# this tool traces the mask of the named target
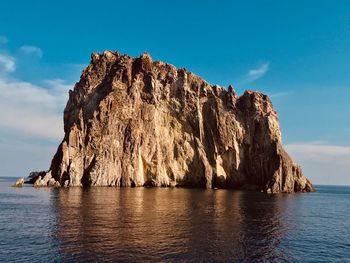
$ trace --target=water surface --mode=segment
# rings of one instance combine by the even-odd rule
[[[15,188],[8,187],[16,179],[0,178],[0,262],[85,262],[89,261],[124,262],[143,262],[147,261],[178,262],[218,261],[227,262],[350,262],[350,187],[318,186],[317,193],[268,195],[261,193],[226,190],[216,190],[169,188],[82,188],[54,189],[48,188],[36,189],[30,186]]]

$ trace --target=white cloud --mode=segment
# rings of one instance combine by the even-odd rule
[[[15,60],[14,57],[11,56],[7,54],[1,53],[0,56],[0,69],[2,69],[6,72],[14,72],[16,68]]]
[[[68,96],[68,91],[74,85],[68,85],[63,79],[54,79],[42,81],[43,85],[36,85],[32,83],[16,79],[10,74],[16,70],[16,59],[6,50],[0,50],[0,158],[1,162],[0,171],[0,176],[27,176],[30,170],[47,169],[58,144],[64,135],[63,126],[63,109],[66,103]],[[33,54],[40,57],[42,56],[42,49],[32,46],[21,46],[20,52],[28,54]],[[8,41],[0,36],[0,44]]]
[[[0,35],[0,44],[4,44],[8,43],[8,41],[7,37],[3,36]]]
[[[346,184],[350,185],[350,146],[341,146],[325,144],[324,142],[309,142],[307,143],[299,143],[286,145],[286,149],[290,154],[302,167],[305,175],[310,178],[312,182],[322,184]]]
[[[291,95],[295,92],[293,91],[284,91],[286,92],[282,92],[270,93],[269,96],[271,99],[276,98],[286,97]]]
[[[20,51],[27,54],[34,54],[40,57],[44,54],[43,53],[42,51],[39,47],[28,45],[24,45],[20,47]]]
[[[46,170],[49,168],[51,160],[57,148],[56,143],[48,144],[47,145],[40,143],[31,143],[24,141],[7,140],[3,142],[0,141],[0,161],[1,159],[0,174],[1,176],[24,177],[28,176],[31,171]]]
[[[264,63],[259,67],[254,69],[250,69],[246,75],[246,80],[250,82],[258,79],[261,78],[268,72],[269,68],[269,63]]]
[[[67,85],[61,80],[57,80],[47,81],[47,88],[37,86],[30,83],[8,78],[0,78],[0,130],[10,132],[19,137],[27,137],[40,138],[52,140],[56,140],[62,137],[63,133],[63,116],[62,112],[68,96],[68,89],[73,85]]]

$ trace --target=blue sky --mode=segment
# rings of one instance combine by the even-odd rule
[[[350,184],[350,1],[298,1],[179,1],[49,1],[14,1],[1,2],[0,15],[0,154],[1,163],[0,175],[24,176],[31,170],[48,168],[53,153],[62,136],[62,112],[68,91],[78,79],[82,68],[89,63],[90,53],[94,51],[115,50],[135,56],[148,51],[154,59],[159,59],[180,67],[185,67],[213,84],[225,86],[232,84],[240,95],[246,89],[259,90],[271,96],[275,107],[279,113],[284,143],[294,159],[301,164],[305,174],[316,183],[329,184]]]

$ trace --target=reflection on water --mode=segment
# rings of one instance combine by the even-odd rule
[[[127,189],[111,188],[94,188],[88,189],[70,188],[56,191],[52,197],[52,211],[57,214],[56,225],[54,229],[54,237],[57,241],[60,259],[64,261],[76,260],[133,261],[206,261],[210,260],[219,261],[257,261],[261,260],[274,261],[290,261],[291,255],[281,247],[281,241],[292,227],[283,218],[284,211],[288,205],[283,195],[269,196],[259,193],[219,190],[152,188],[131,188]]]
[[[319,186],[317,193],[282,195],[267,195],[260,193],[223,190],[129,188],[131,189],[105,188],[83,189],[79,188],[59,189],[44,188],[38,189],[31,187],[15,188],[9,187],[15,179],[0,180],[0,262],[94,262],[98,261],[121,262],[189,262],[207,261],[233,262],[349,262],[350,254],[350,187]]]

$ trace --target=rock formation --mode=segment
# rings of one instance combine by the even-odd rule
[[[49,171],[41,175],[34,183],[38,186],[48,185],[63,186],[174,186],[216,188],[249,188],[274,193],[282,192],[313,191],[313,186],[303,174],[299,166],[295,164],[283,148],[278,117],[269,98],[260,92],[247,91],[241,96],[237,96],[231,86],[227,89],[216,85],[211,85],[185,69],[177,69],[173,66],[159,61],[153,61],[147,52],[137,58],[106,51],[102,54],[92,54],[90,65],[84,69],[80,80],[69,94],[69,99],[64,112],[64,127],[65,135],[52,161]]]
[[[24,183],[24,178],[23,177],[19,179],[15,182],[15,184],[11,186],[15,187],[23,187]]]

